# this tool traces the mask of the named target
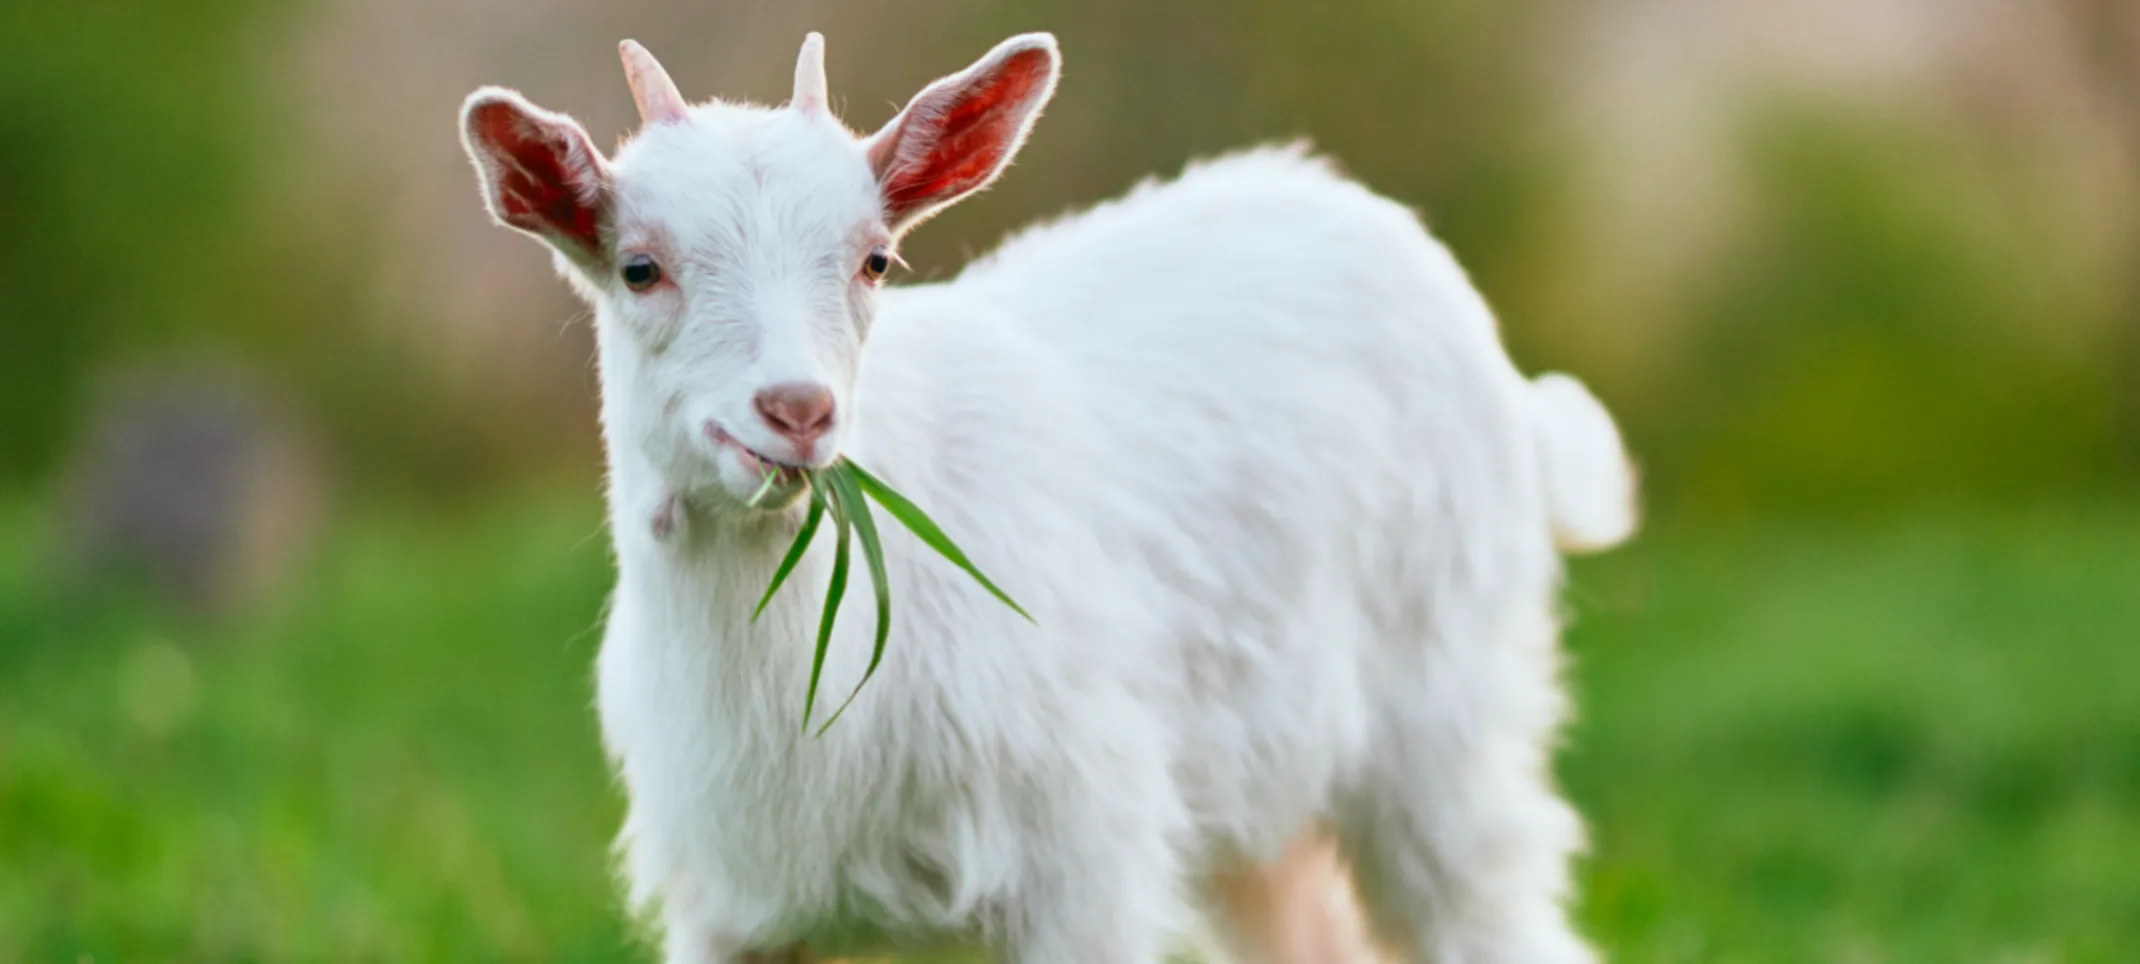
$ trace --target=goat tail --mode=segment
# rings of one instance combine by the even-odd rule
[[[1600,401],[1578,380],[1565,374],[1547,373],[1529,383],[1529,418],[1540,450],[1543,487],[1555,544],[1565,552],[1594,552],[1608,549],[1631,537],[1637,525],[1636,473],[1612,418]]]

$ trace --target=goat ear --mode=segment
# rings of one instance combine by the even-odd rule
[[[463,144],[474,164],[487,208],[498,222],[539,238],[578,264],[592,265],[603,260],[610,223],[611,191],[607,164],[582,127],[570,117],[540,109],[510,90],[488,87],[474,92],[463,105],[461,120]]]
[[[1009,164],[1056,85],[1060,60],[1054,36],[1035,32],[1004,41],[968,69],[930,84],[868,141],[868,155],[881,190],[886,222],[896,234],[952,203],[986,186]]]

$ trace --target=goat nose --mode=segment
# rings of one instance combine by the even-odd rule
[[[805,459],[815,441],[831,428],[834,418],[834,399],[828,388],[812,383],[793,382],[771,386],[760,391],[755,396],[754,405],[764,422],[774,431],[794,443]]]

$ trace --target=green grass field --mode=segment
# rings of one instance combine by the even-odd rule
[[[1993,515],[1932,513],[1801,526],[1658,527],[1631,549],[1575,567],[1571,680],[1581,706],[1560,770],[1593,827],[1580,915],[1600,944],[1622,961],[2115,961],[2140,946],[2140,508],[2101,508]],[[588,680],[609,563],[591,502],[529,500],[472,517],[359,512],[341,525],[285,601],[219,630],[134,611],[59,607],[34,588],[28,512],[0,513],[0,961],[647,961],[615,918],[604,849],[620,808],[598,753]]]

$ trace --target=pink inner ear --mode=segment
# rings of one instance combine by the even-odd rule
[[[595,174],[582,165],[576,168],[567,161],[573,148],[568,133],[548,130],[508,104],[496,103],[479,106],[471,117],[476,135],[501,163],[497,186],[499,215],[509,224],[527,230],[556,235],[583,245],[590,252],[600,249],[599,212],[577,185]]]
[[[1050,60],[1046,52],[1035,50],[1011,56],[993,72],[977,79],[951,95],[953,99],[933,118],[916,118],[917,124],[933,121],[937,131],[926,152],[889,172],[883,187],[888,214],[895,220],[916,210],[957,197],[986,183],[1001,167],[1018,136],[1026,102],[1047,77]],[[903,138],[924,132],[900,132]]]

